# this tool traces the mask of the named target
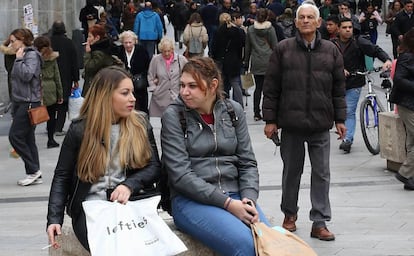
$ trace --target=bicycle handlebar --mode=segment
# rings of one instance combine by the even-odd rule
[[[350,76],[360,75],[364,75],[365,76],[374,72],[380,72],[382,69],[382,67],[377,67],[372,70],[363,71],[357,71],[350,73]],[[380,77],[383,78],[389,78],[390,76],[390,71],[389,69],[380,73]]]

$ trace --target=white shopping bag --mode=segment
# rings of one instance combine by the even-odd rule
[[[83,103],[84,98],[81,95],[81,89],[79,88],[77,88],[73,90],[69,98],[68,103],[68,110],[69,120],[72,120],[78,117],[79,115],[80,109]]]
[[[157,206],[160,200],[161,196],[152,197],[135,201],[130,201],[125,205],[116,202],[112,202],[101,200],[96,200],[86,201],[82,203],[85,212],[88,232],[88,240],[92,256],[96,255],[100,256],[111,255],[134,256],[138,255],[153,256],[175,255],[188,250],[184,244],[170,229],[157,212]]]

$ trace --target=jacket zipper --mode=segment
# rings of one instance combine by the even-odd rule
[[[218,173],[218,185],[221,191],[222,190],[224,192],[221,185],[221,176],[222,176],[220,168],[219,169],[218,159],[219,158],[215,157],[216,167],[216,169]],[[218,151],[217,150],[218,145],[217,144],[217,135],[214,129],[213,133],[215,146],[214,152]],[[215,124],[214,125],[215,127]]]
[[[222,174],[221,172],[218,161],[218,157],[216,155],[215,159],[216,169],[218,173],[218,185],[220,190],[224,192],[223,188],[222,190],[221,179]],[[218,147],[217,136],[216,129],[217,131],[216,124],[216,119],[217,121],[216,117],[213,125],[214,131],[213,129],[214,145],[215,145],[214,152],[216,152]],[[214,111],[215,107],[214,107],[213,112],[214,114]],[[215,116],[217,116],[216,114]]]
[[[74,199],[78,189],[79,183],[79,179],[77,179],[77,180],[74,192],[73,193],[71,201],[69,205],[70,212],[72,215],[72,207]]]
[[[306,106],[305,104],[307,116],[309,116],[310,104],[310,100],[311,95],[310,91],[310,87],[311,69],[311,49],[308,49],[307,52],[307,63],[308,67],[307,74],[308,80],[307,78],[306,95],[307,93],[306,102]]]

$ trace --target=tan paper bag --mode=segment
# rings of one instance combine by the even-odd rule
[[[256,251],[256,256],[275,256],[273,255],[282,256],[317,256],[316,252],[304,241],[300,238],[292,233],[282,228],[277,226],[272,228],[267,226],[261,222],[251,224],[251,228],[254,240],[255,247]]]
[[[248,72],[248,73],[243,74],[240,76],[242,85],[243,90],[244,89],[249,89],[251,87],[255,86],[255,83],[254,78],[252,73]]]

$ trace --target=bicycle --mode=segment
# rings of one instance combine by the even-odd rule
[[[371,76],[372,72],[378,72],[382,69],[379,67],[369,71],[361,72],[357,72],[354,74],[363,75],[367,78],[368,91],[360,105],[360,122],[361,130],[364,142],[369,152],[375,155],[380,152],[379,137],[379,112],[383,112],[384,108],[381,103],[377,98],[377,96],[373,88],[373,80]],[[387,111],[392,111],[393,107],[389,102],[389,95],[391,91],[391,83],[389,80],[390,73],[387,69],[387,71],[381,72],[380,76],[383,80],[381,87],[386,90],[385,94],[387,102]]]

